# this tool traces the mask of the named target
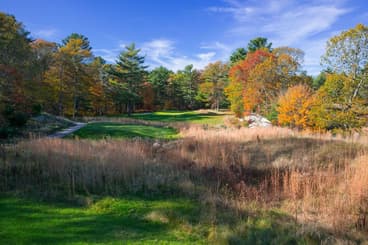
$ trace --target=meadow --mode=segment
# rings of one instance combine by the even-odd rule
[[[0,244],[7,244],[80,244],[302,244],[312,244],[361,243],[367,240],[368,158],[367,139],[362,136],[358,138],[300,132],[278,127],[252,129],[231,125],[225,116],[221,126],[176,121],[165,114],[166,122],[140,119],[110,118],[111,122],[91,123],[67,139],[35,138],[1,148],[0,183]],[[216,121],[219,115],[212,115]]]

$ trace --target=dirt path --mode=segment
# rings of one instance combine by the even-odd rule
[[[53,138],[62,138],[84,127],[87,123],[85,123],[75,122],[75,125],[71,127],[65,129],[61,131],[59,131],[53,134],[49,135],[48,136],[48,137]]]

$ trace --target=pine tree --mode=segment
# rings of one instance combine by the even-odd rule
[[[145,56],[139,56],[140,49],[136,49],[135,44],[133,43],[126,47],[126,50],[122,51],[117,60],[116,65],[113,69],[110,70],[110,74],[115,78],[116,82],[122,85],[125,91],[123,100],[126,104],[129,117],[134,110],[135,106],[141,99],[139,94],[146,77],[146,68],[148,67],[144,65]]]

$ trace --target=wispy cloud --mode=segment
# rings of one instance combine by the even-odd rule
[[[352,11],[352,9],[344,6],[345,0],[329,0],[309,1],[305,2],[294,0],[276,0],[256,1],[224,0],[224,6],[212,6],[206,10],[216,14],[231,15],[233,22],[230,28],[224,32],[224,35],[230,36],[232,40],[248,38],[249,39],[259,36],[264,36],[274,43],[274,46],[283,46],[287,45],[305,49],[306,55],[306,59],[305,68],[311,73],[316,73],[320,58],[323,53],[322,47],[327,39],[326,37],[331,33],[333,26],[341,16]],[[310,43],[313,43],[318,49],[310,48]]]
[[[44,39],[55,37],[56,33],[57,35],[57,30],[53,28],[49,28],[51,29],[45,29],[39,30],[35,32],[35,36],[39,38],[46,38]]]
[[[206,50],[211,50],[217,53],[217,58],[221,60],[226,61],[229,57],[234,48],[233,45],[228,45],[218,41],[214,41],[216,42],[209,43],[205,43],[200,46],[201,49]]]
[[[150,64],[151,68],[159,66],[164,66],[172,70],[176,71],[183,68],[187,65],[192,64],[196,69],[201,69],[207,65],[208,63],[213,62],[216,56],[216,51],[200,52],[190,57],[184,55],[180,55],[177,51],[174,41],[167,39],[155,39],[148,42],[143,43],[142,47],[142,51],[146,56],[147,62]]]
[[[141,49],[141,54],[145,56],[147,64],[148,64],[150,69],[160,66],[164,66],[171,70],[176,71],[182,69],[186,66],[192,64],[195,68],[200,69],[204,68],[207,64],[216,60],[221,59],[218,56],[216,51],[222,49],[231,50],[226,48],[223,44],[219,43],[214,43],[213,46],[200,47],[200,50],[206,50],[203,52],[199,52],[190,56],[180,55],[180,53],[175,46],[175,42],[173,40],[165,39],[155,39],[135,45]],[[102,48],[93,50],[96,55],[100,56],[110,63],[115,63],[118,56],[121,51],[124,50],[126,45],[121,43],[114,48],[110,49]]]
[[[103,48],[101,49],[93,49],[93,53],[94,51],[95,55],[100,56],[105,60],[108,62],[113,63],[116,61],[118,55],[121,50],[120,48],[109,49],[105,49]]]

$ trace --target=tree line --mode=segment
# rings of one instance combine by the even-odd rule
[[[301,129],[308,129],[324,131],[328,130],[336,132],[349,131],[360,128],[367,125],[368,113],[368,27],[359,24],[354,27],[331,38],[326,45],[326,51],[322,58],[322,63],[326,69],[320,75],[313,79],[300,69],[303,58],[303,52],[297,49],[286,47],[271,49],[271,45],[265,45],[266,39],[260,40],[265,48],[257,49],[248,49],[248,53],[243,49],[238,49],[233,57],[233,64],[229,71],[229,85],[224,89],[231,104],[231,108],[239,117],[254,112],[265,115],[276,124]],[[235,60],[239,57],[240,61]]]
[[[367,83],[368,29],[363,25],[359,25],[330,39],[323,60],[327,69],[314,79],[301,69],[304,56],[303,50],[287,47],[273,48],[266,38],[259,37],[250,41],[248,46],[236,49],[226,63],[220,61],[208,64],[202,71],[189,65],[175,72],[161,66],[151,70],[145,63],[145,58],[134,43],[127,46],[118,56],[114,64],[108,64],[103,58],[94,56],[88,38],[81,34],[73,33],[58,43],[37,39],[32,39],[29,32],[11,15],[0,12],[0,128],[18,127],[23,125],[29,116],[39,114],[42,110],[57,115],[70,117],[112,115],[142,111],[166,110],[173,109],[178,110],[204,108],[220,109],[229,108],[239,117],[254,112],[262,114],[277,124],[300,128],[311,128],[325,130],[358,128],[366,124],[368,87]]]

